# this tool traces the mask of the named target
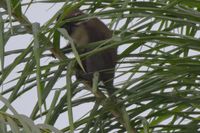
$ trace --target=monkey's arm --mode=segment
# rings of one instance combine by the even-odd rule
[[[68,45],[63,48],[59,49],[62,53],[67,54],[72,52],[71,45],[67,44]],[[52,56],[50,57],[56,58],[54,54],[49,54],[46,56]]]

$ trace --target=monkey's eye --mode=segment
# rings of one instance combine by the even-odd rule
[[[69,34],[73,34],[72,33],[75,29],[75,28],[79,26],[75,23],[68,23],[62,26],[62,28],[65,28],[68,32]]]

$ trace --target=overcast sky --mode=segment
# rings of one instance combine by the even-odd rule
[[[48,20],[61,8],[63,4],[49,4],[43,3],[45,4],[38,3],[40,4],[33,4],[28,10],[25,15],[29,20],[29,21],[33,23],[36,22],[40,23],[41,27]],[[28,116],[30,116],[30,114],[37,100],[37,93],[36,88],[31,89],[33,90],[27,92],[24,94],[14,102],[12,104],[13,107],[17,110],[19,114],[24,114]],[[26,48],[29,43],[33,39],[32,35],[26,35],[21,35],[12,37],[8,42],[5,49],[7,51],[18,49]],[[74,113],[74,120],[78,119],[91,109],[91,108],[93,104],[91,103],[87,103],[89,104],[82,105],[77,107],[73,109]],[[60,129],[67,126],[68,124],[68,120],[67,113],[63,113],[59,118],[55,126]],[[8,77],[7,81],[8,81],[18,76],[17,72],[21,70],[23,68],[22,66],[18,66],[15,70],[16,73],[14,73],[13,73]],[[5,64],[6,66],[13,62],[16,56],[17,55],[13,55],[11,56],[7,56],[5,59]],[[65,80],[61,80],[55,85],[59,86],[60,84],[60,87],[64,85],[66,81]],[[51,94],[47,99],[47,101],[51,101],[53,97],[54,93],[54,91],[53,90]],[[47,60],[44,60],[40,63],[46,63],[51,60],[50,56]],[[37,123],[41,123],[46,119],[39,119],[35,122]],[[123,76],[119,76],[124,82],[124,79],[128,77],[127,75]],[[121,51],[128,45],[118,48],[118,51]],[[10,86],[8,85],[14,86],[10,84],[9,84],[4,86],[4,88],[8,88]],[[26,8],[24,6],[23,11],[24,12]],[[117,79],[117,82],[120,82],[120,79]],[[25,3],[28,0],[24,0]],[[85,93],[88,91],[84,91]]]
[[[25,14],[32,23],[36,22],[40,23],[41,26],[50,18],[61,8],[62,4],[48,4],[44,3],[46,4],[33,4]],[[33,91],[28,91],[28,92],[24,94],[14,102],[12,104],[13,107],[17,110],[19,114],[24,114],[28,116],[30,116],[30,114],[37,100],[37,95],[36,88],[35,88],[31,90]],[[6,45],[5,50],[8,51],[16,49],[26,48],[28,43],[33,39],[32,35],[18,35],[20,36],[15,36],[10,39],[9,40]],[[91,105],[92,104],[87,104],[89,105],[82,105],[78,107],[74,108],[74,119],[76,120],[79,118],[90,109]],[[63,113],[59,118],[59,122],[58,120],[55,127],[62,129],[60,128],[66,127],[66,124],[68,124],[67,113]],[[16,56],[17,55],[13,55],[11,56],[7,56],[5,59],[5,66],[10,65],[8,64],[12,63]],[[17,73],[13,73],[8,77],[7,81],[8,81],[13,78],[18,76]],[[54,93],[54,91],[52,91],[51,95],[48,97],[47,101],[51,101],[53,97]],[[36,123],[40,123],[44,121],[44,119],[40,119],[36,121]],[[16,72],[20,70],[21,66],[20,66],[14,71]],[[9,85],[5,85],[4,88],[10,87],[9,86]],[[62,85],[65,84],[65,80],[64,83],[60,82]],[[28,0],[24,0],[25,3]],[[25,8],[23,8],[24,12]]]

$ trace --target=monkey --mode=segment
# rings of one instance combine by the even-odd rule
[[[117,47],[113,48],[111,48],[95,54],[88,57],[82,60],[82,64],[85,70],[85,72],[81,69],[79,65],[76,66],[76,74],[75,74],[77,79],[84,80],[88,82],[92,85],[93,74],[96,72],[99,72],[99,82],[102,81],[109,95],[112,95],[115,90],[113,86],[113,82],[115,70],[115,68],[117,60]],[[79,48],[82,47],[86,46],[90,43],[101,41],[112,38],[112,32],[101,20],[96,17],[88,20],[79,21],[71,22],[67,22],[61,25],[60,27],[65,29],[73,40],[77,49],[80,55],[88,52],[92,50],[91,49],[86,47],[79,51]],[[68,15],[63,20],[82,15],[84,15],[84,13],[78,9],[76,9],[73,11]],[[65,49],[70,47],[70,45],[69,45],[62,49],[65,54],[66,54]]]

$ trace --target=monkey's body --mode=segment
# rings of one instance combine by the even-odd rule
[[[84,68],[86,72],[83,72],[80,67],[77,67],[76,76],[79,79],[85,80],[91,83],[92,83],[93,76],[94,72],[99,72],[99,80],[103,82],[106,87],[109,94],[113,94],[113,81],[116,62],[117,52],[117,48],[111,48],[96,54],[90,56],[85,59],[81,60]],[[66,29],[71,37],[75,43],[77,48],[87,45],[90,43],[104,40],[108,39],[112,37],[112,33],[103,22],[96,18],[92,18],[92,19],[86,21],[74,23],[67,23],[62,26],[62,27]],[[82,49],[84,50],[79,51],[79,55],[87,52],[91,50],[92,49],[86,48]],[[73,13],[71,16],[74,17]],[[77,11],[81,13],[83,12]]]

